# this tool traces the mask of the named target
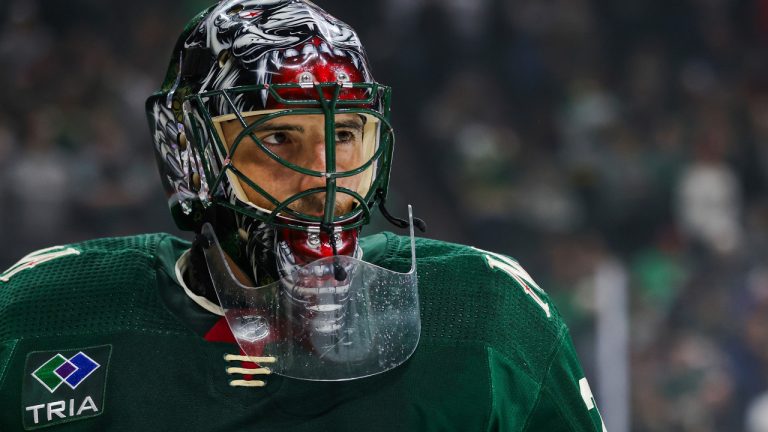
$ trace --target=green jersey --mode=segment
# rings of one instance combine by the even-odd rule
[[[154,234],[122,238],[97,240],[34,252],[0,275],[0,431],[45,429],[65,431],[149,431],[153,430],[218,431],[596,431],[605,430],[566,327],[548,297],[512,258],[476,249],[427,239],[417,239],[417,264],[422,327],[420,343],[414,355],[400,367],[372,377],[342,382],[311,382],[270,375],[255,377],[267,384],[262,387],[230,386],[233,380],[231,354],[239,354],[237,345],[210,337],[223,321],[185,289],[178,269],[189,243],[168,235]],[[361,239],[365,260],[392,270],[407,271],[410,265],[410,239],[386,233]]]

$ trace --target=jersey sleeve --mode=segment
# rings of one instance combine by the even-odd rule
[[[587,381],[584,375],[567,329],[563,329],[558,348],[553,357],[548,370],[539,390],[539,395],[529,416],[524,430],[527,432],[540,431],[556,432],[563,431],[574,431],[605,432],[606,430]]]

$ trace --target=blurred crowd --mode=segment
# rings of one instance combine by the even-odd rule
[[[397,140],[391,202],[401,207],[409,201],[431,226],[428,235],[514,255],[551,294],[569,324],[593,387],[611,389],[603,369],[610,369],[610,356],[601,356],[600,320],[625,318],[628,330],[629,414],[623,421],[619,407],[595,394],[611,431],[768,431],[768,55],[768,1],[686,0],[673,3],[659,0],[377,0],[372,2],[316,1],[355,27],[366,45],[377,79],[394,87],[394,118]],[[157,177],[142,102],[160,83],[178,30],[206,1],[137,0],[122,4],[82,0],[64,2],[15,0],[0,5],[0,148],[0,234],[8,246],[0,249],[0,268],[34,248],[93,237],[173,229]],[[616,283],[603,283],[606,268]]]

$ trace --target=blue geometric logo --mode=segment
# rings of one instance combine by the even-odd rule
[[[82,352],[79,352],[68,359],[58,353],[30,374],[40,383],[52,393],[58,389],[61,384],[66,384],[73,390],[78,386],[100,366],[99,364]]]

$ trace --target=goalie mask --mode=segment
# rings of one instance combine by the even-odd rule
[[[406,360],[418,341],[418,306],[416,294],[415,261],[410,273],[400,274],[365,263],[357,239],[360,228],[369,222],[372,210],[386,198],[394,137],[389,118],[390,89],[373,81],[364,51],[354,30],[310,2],[301,0],[224,0],[195,16],[178,40],[162,89],[147,100],[147,112],[159,169],[173,217],[180,229],[195,231],[201,240],[214,289],[240,346],[251,355],[254,344],[238,330],[244,318],[267,325],[270,340],[279,346],[275,370],[288,376],[309,379],[352,379],[389,369]],[[372,305],[391,295],[409,300],[387,310],[400,324],[394,326]],[[409,336],[400,351],[369,357],[371,353],[392,348],[391,328]],[[318,374],[299,372],[299,351],[314,359],[323,358],[311,368],[332,371]],[[218,260],[226,254],[240,269],[250,269],[250,281],[235,280],[228,263]],[[383,211],[387,219],[403,224]],[[362,361],[370,366],[356,367]]]

